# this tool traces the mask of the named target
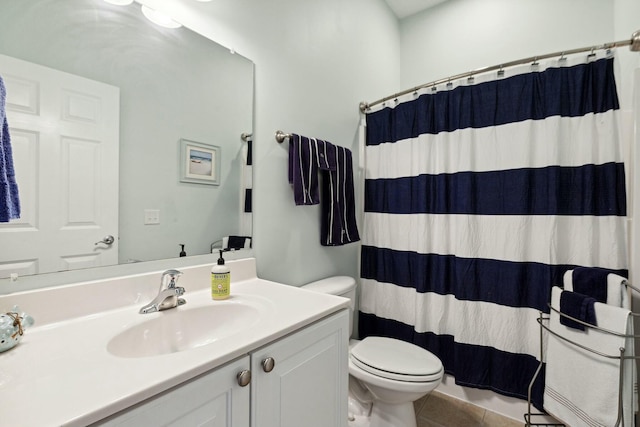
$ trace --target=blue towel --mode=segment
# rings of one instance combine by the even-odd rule
[[[608,275],[611,271],[602,268],[588,267],[578,267],[573,270],[572,276],[573,286],[574,292],[592,297],[597,301],[603,303],[607,303],[608,289],[607,279]]]
[[[597,326],[595,310],[594,305],[597,299],[575,292],[563,291],[560,296],[560,312],[567,315],[592,325]],[[584,331],[586,326],[564,316],[560,316],[560,323],[565,326]]]
[[[292,134],[289,143],[289,159],[288,178],[293,187],[295,205],[311,205],[320,203],[319,187],[322,186],[322,206],[320,242],[323,246],[338,246],[360,240],[355,217],[355,202],[353,182],[353,168],[351,151],[343,147],[336,146],[327,141]],[[322,184],[319,180],[319,173],[322,173]]]
[[[20,217],[20,206],[18,192],[18,187],[15,178],[15,174],[9,129],[5,108],[6,102],[6,89],[2,78],[0,75],[0,122],[2,125],[0,129],[0,222],[8,222],[12,219],[16,219]]]

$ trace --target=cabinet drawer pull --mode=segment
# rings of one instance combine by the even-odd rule
[[[248,386],[251,381],[251,371],[249,370],[243,370],[237,373],[237,381],[240,386],[243,387]]]
[[[275,360],[271,357],[267,357],[266,359],[262,360],[262,367],[264,371],[265,372],[269,373],[270,372],[274,369],[275,365]]]

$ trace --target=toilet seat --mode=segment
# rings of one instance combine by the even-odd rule
[[[383,378],[405,382],[425,382],[440,381],[443,375],[443,365],[437,357],[428,351],[411,343],[391,338],[381,337],[368,337],[351,348],[350,355],[353,364],[366,372]]]

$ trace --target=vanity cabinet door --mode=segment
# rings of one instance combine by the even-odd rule
[[[210,427],[249,427],[250,386],[241,387],[238,383],[237,374],[242,371],[249,369],[249,357],[247,356],[189,381],[95,424],[93,426],[143,427],[162,426],[187,427],[203,426]]]
[[[251,353],[252,380],[251,387],[252,402],[251,411],[252,427],[347,427],[348,350],[348,311],[344,310],[339,313],[292,334],[263,348]]]

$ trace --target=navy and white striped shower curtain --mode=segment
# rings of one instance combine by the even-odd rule
[[[459,385],[490,389],[502,394],[526,399],[529,382],[538,364],[540,348],[537,318],[539,310],[549,313],[550,287],[562,283],[562,273],[577,266],[599,266],[627,276],[627,247],[625,175],[617,124],[618,104],[611,52],[598,52],[594,55],[556,59],[475,77],[474,82],[465,79],[435,90],[429,89],[368,112],[365,157],[364,221],[361,260],[360,336],[391,336],[418,344],[436,354]],[[536,406],[540,407],[541,386],[534,390]]]

